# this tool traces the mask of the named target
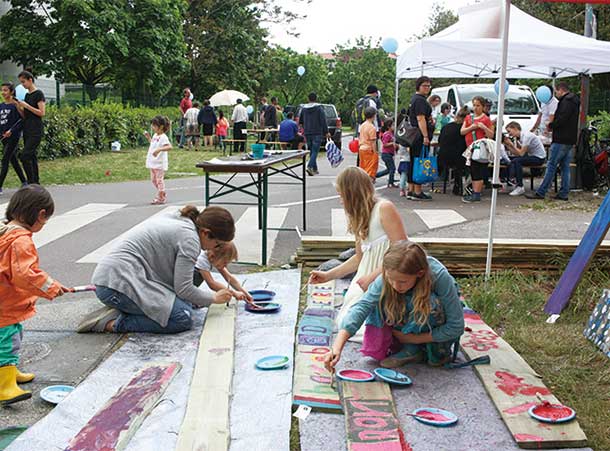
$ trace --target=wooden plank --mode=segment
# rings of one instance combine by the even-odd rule
[[[235,330],[236,304],[232,302],[229,306],[214,304],[209,307],[201,338],[186,411],[181,427],[175,451],[228,450],[230,442],[230,435],[229,412],[235,340]]]
[[[594,309],[591,315],[584,333],[585,337],[593,342],[594,344],[600,348],[603,353],[610,357],[610,290],[604,290],[604,291],[600,300]]]
[[[70,442],[65,451],[119,451],[123,450],[146,417],[153,409],[175,376],[180,370],[180,365],[176,363],[152,366],[145,368],[135,375],[128,384],[121,388],[89,421]]]
[[[610,192],[608,192],[583,237],[580,244],[574,253],[558,283],[548,300],[544,308],[545,313],[559,315],[567,304],[593,257],[610,228]]]
[[[340,381],[341,400],[344,410],[346,426],[347,444],[348,451],[406,451],[411,449],[404,439],[396,411],[391,391],[387,383],[381,382],[372,382],[364,383]]]
[[[330,351],[333,327],[334,307],[334,281],[326,284],[312,285],[308,287],[307,306],[299,322],[297,329],[297,343],[294,368],[293,405],[307,405],[313,408],[339,411],[341,407],[338,393],[331,387],[331,374],[324,368],[323,359],[324,355]]]
[[[549,425],[543,425],[529,416],[528,409],[537,402],[536,393],[540,393],[545,399],[552,403],[561,403],[543,383],[540,377],[512,347],[485,324],[477,313],[469,309],[464,309],[466,330],[461,340],[461,347],[464,354],[470,359],[486,355],[490,355],[491,365],[478,365],[473,367],[510,432],[520,448],[541,449],[575,447],[586,446],[587,438],[576,420],[568,423]]]

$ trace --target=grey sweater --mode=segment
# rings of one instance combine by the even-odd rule
[[[185,301],[201,306],[209,306],[213,300],[213,295],[197,288],[193,283],[193,274],[194,266],[201,249],[200,241],[195,225],[189,218],[182,217],[178,210],[151,219],[133,228],[100,262],[94,272],[92,279],[93,284],[110,288],[124,294],[136,303],[145,314],[163,327],[167,325],[176,296]]]

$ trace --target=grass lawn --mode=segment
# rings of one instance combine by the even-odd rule
[[[64,158],[48,161],[39,161],[39,167],[41,182],[45,186],[59,184],[66,185],[92,183],[104,183],[150,179],[149,170],[145,168],[147,148],[143,147],[119,152],[105,152],[98,154]],[[196,163],[223,155],[221,151],[186,151],[176,147],[169,152],[169,169],[166,175],[166,179],[189,176],[202,175],[202,170],[194,168]],[[11,167],[4,187],[11,188],[18,187],[20,183]]]
[[[577,411],[578,421],[588,438],[588,446],[595,450],[610,450],[610,359],[583,336],[583,331],[594,306],[598,301],[604,288],[610,288],[610,261],[606,261],[603,269],[594,267],[588,269],[573,297],[556,324],[552,325],[544,323],[548,315],[543,312],[543,307],[561,275],[539,273],[526,275],[512,271],[498,272],[487,284],[482,277],[463,278],[458,281],[469,305],[481,314],[482,318],[518,352],[543,379],[544,383],[563,403],[572,407]],[[298,421],[293,417],[290,441],[290,451],[300,451]],[[306,302],[306,294],[302,292],[300,310],[301,314]],[[307,283],[307,274],[303,274],[302,284]]]

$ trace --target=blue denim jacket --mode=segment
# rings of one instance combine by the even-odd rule
[[[407,291],[404,295],[404,299],[407,305],[406,314],[403,325],[394,327],[405,333],[420,333],[431,332],[434,342],[456,341],[464,332],[464,321],[462,304],[459,297],[457,283],[444,266],[435,258],[428,256],[428,261],[433,280],[431,301],[432,305],[432,311],[427,323],[421,326],[417,325],[410,317],[413,311],[412,290]],[[355,334],[364,322],[368,325],[379,327],[384,325],[379,307],[379,301],[384,281],[381,274],[369,287],[360,300],[353,305],[339,327],[348,331],[351,335]]]

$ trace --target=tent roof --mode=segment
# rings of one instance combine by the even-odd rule
[[[499,78],[502,50],[501,27],[503,11],[502,0],[494,0],[460,9],[458,22],[433,36],[419,40],[400,55],[397,61],[397,78],[418,78],[423,73],[434,78]],[[511,5],[510,15],[507,78],[545,78],[573,76],[582,73],[595,73],[610,72],[610,42],[596,40],[555,27],[533,17]]]

